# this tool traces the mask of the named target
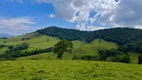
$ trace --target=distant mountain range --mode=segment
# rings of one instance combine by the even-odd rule
[[[9,37],[7,38],[12,37],[12,35],[1,33],[0,34],[0,38],[5,37]]]

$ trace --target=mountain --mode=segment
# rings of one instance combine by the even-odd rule
[[[0,33],[0,38],[5,37],[9,37],[7,38],[12,37],[12,35]]]
[[[65,29],[56,27],[52,26],[54,27],[49,27],[39,30],[36,31],[37,33],[51,36],[58,37],[59,39],[63,39],[72,40],[70,41],[75,40],[80,40],[85,42],[88,43],[92,42],[94,39],[99,38],[103,39],[107,41],[111,41],[117,43],[120,47],[121,45],[120,50],[127,51],[142,52],[142,31],[141,29],[127,28],[113,28],[100,30],[94,31],[81,31],[73,29]]]
[[[60,39],[75,40],[80,40],[84,41],[89,42],[93,41],[95,38],[100,38],[104,39],[108,41],[111,41],[116,42],[116,43],[121,45],[122,44],[128,43],[136,40],[140,40],[138,41],[142,40],[142,31],[141,29],[127,28],[113,28],[101,30],[93,31],[81,31],[73,29],[66,29],[55,27],[50,27],[43,29],[35,31],[41,34],[48,35],[60,38]]]

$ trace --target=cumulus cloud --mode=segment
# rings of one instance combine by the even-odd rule
[[[93,26],[97,24],[98,24],[98,27],[102,27],[109,24],[115,27],[134,27],[138,25],[142,25],[142,13],[141,9],[142,5],[142,1],[140,0],[34,0],[38,3],[49,3],[53,4],[54,8],[56,12],[56,17],[62,18],[70,22],[75,22],[76,24],[75,28],[82,30],[90,30],[90,25],[91,27]]]
[[[118,6],[114,12],[111,16],[112,20],[112,22],[118,24],[118,25],[122,25],[127,27],[131,26],[129,27],[134,27],[136,25],[142,25],[142,14],[141,16],[142,12],[141,9],[142,5],[142,1],[140,0],[121,0],[118,5]]]
[[[52,14],[48,15],[48,17],[53,18],[58,17],[56,18],[61,18],[73,23],[76,23],[75,27],[76,29],[85,30],[90,30],[89,26],[96,26],[101,27],[111,25],[109,26],[118,27],[134,27],[139,26],[141,29],[142,23],[142,13],[141,9],[142,5],[142,0],[31,0],[39,3],[49,3],[53,4],[56,14]],[[23,3],[24,0],[4,0],[7,1],[16,1],[20,3]]]
[[[15,30],[19,30],[28,29],[30,26],[31,25],[36,23],[32,21],[28,18],[0,18],[0,28],[5,28]]]

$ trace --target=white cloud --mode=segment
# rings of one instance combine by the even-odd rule
[[[134,28],[138,29],[142,29],[142,25],[135,25]]]
[[[9,1],[14,2],[18,2],[22,4],[23,2],[23,0],[4,0],[4,2]]]
[[[36,23],[32,21],[28,18],[0,18],[0,28],[5,28],[15,30],[20,30],[27,29],[29,27],[31,27],[29,26]]]
[[[96,26],[88,26],[87,30],[90,31],[99,30],[102,29],[106,29],[104,27]]]
[[[87,23],[91,22],[90,25],[93,26],[97,23],[101,27],[109,24],[115,27],[135,27],[137,25],[142,25],[142,10],[141,12],[142,4],[142,0],[120,0],[117,2],[114,0],[34,0],[38,3],[49,3],[53,4],[54,8],[56,12],[56,17],[62,18],[68,21],[72,22],[76,22],[78,24],[75,27],[78,29],[85,30],[89,27],[91,27],[87,25],[89,24]],[[90,17],[90,15],[91,11],[92,12],[95,14]]]
[[[49,15],[48,16],[48,17],[53,18],[57,17],[56,16],[55,14],[51,14]]]
[[[76,29],[85,30],[87,29],[88,25],[87,26],[88,22],[92,22],[91,23],[97,22],[96,21],[98,17],[99,16],[103,16],[108,13],[109,13],[113,10],[114,10],[117,4],[114,0],[36,0],[37,3],[52,3],[56,12],[56,17],[65,19],[66,20],[70,22],[75,22],[78,24],[75,27]],[[90,16],[90,12],[94,12],[96,14],[91,17]],[[77,14],[78,12],[78,16]]]

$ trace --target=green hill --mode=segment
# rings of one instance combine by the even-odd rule
[[[8,45],[5,47],[1,47],[0,50],[0,55],[9,54],[23,54],[34,51],[42,49],[45,49],[53,47],[59,41],[64,39],[71,40],[74,46],[72,53],[67,53],[69,52],[64,53],[63,58],[63,60],[60,60],[56,59],[57,55],[52,52],[48,52],[29,55],[23,56],[25,57],[17,56],[15,61],[0,61],[1,66],[0,67],[0,80],[141,80],[142,78],[142,72],[141,74],[142,69],[142,65],[137,65],[138,61],[138,56],[141,55],[140,51],[141,47],[139,47],[142,41],[138,41],[142,38],[137,38],[133,35],[130,35],[132,36],[127,38],[131,40],[124,39],[125,44],[123,44],[119,45],[117,41],[122,40],[125,35],[125,38],[127,33],[121,37],[122,33],[125,32],[126,27],[119,35],[113,33],[122,29],[113,29],[105,30],[89,32],[83,31],[74,30],[66,29],[61,29],[61,33],[60,31],[59,33],[57,28],[48,28],[42,30],[48,30],[47,32],[48,34],[36,32],[23,35],[10,38],[6,39],[0,39],[0,44]],[[127,48],[129,45],[129,48],[133,49],[132,51],[130,50],[127,51],[129,55],[131,64],[127,64],[115,62],[115,63],[111,62],[107,62],[78,60],[72,60],[73,56],[79,57],[88,56],[86,55],[93,56],[97,56],[99,55],[98,50],[120,50],[123,55],[126,52],[120,49]],[[24,43],[28,44],[28,48],[21,50],[11,52],[7,53],[5,53],[9,46],[16,46],[23,43]],[[118,40],[115,39],[117,38],[112,35],[116,35],[118,38]],[[137,42],[133,42],[134,40],[133,40],[135,37],[136,41]],[[57,32],[54,34],[50,34],[54,32],[55,31]],[[131,34],[137,34],[137,32],[135,32]],[[100,37],[96,37],[97,35],[102,36]],[[138,52],[133,50],[139,50]],[[3,57],[9,57],[7,55]],[[132,42],[127,42],[127,41],[131,41],[132,40]],[[123,56],[118,55],[122,58]],[[112,34],[110,34],[112,30]],[[134,36],[133,38],[131,37]],[[130,47],[133,46],[135,47]]]
[[[13,45],[20,44],[24,42],[28,43],[29,44],[29,48],[25,50],[21,50],[21,52],[29,51],[27,52],[32,51],[38,49],[43,49],[47,48],[52,47],[59,41],[61,40],[56,37],[49,36],[43,35],[36,33],[31,33],[29,34],[24,35],[11,38],[7,39],[1,39],[0,42],[8,45]],[[79,56],[90,55],[94,56],[98,55],[98,50],[101,49],[117,49],[118,47],[118,45],[112,42],[105,41],[101,39],[95,39],[95,40],[89,43],[85,43],[81,41],[77,40],[72,41],[74,45],[74,49],[73,49],[72,53],[66,53],[63,55],[63,59],[66,60],[71,60],[75,55],[81,57]],[[35,59],[40,60],[54,60],[58,59],[56,57],[57,55],[51,52],[50,53],[46,53],[40,54],[24,57],[16,58],[19,60],[31,60]],[[136,63],[138,62],[137,57],[141,54],[135,53],[130,53],[130,60],[131,58],[130,62],[132,63]],[[0,52],[2,55],[7,48],[5,47],[0,49]],[[27,40],[21,40],[24,38],[30,38]],[[5,41],[6,43],[3,42]]]
[[[55,27],[49,27],[39,30],[35,31],[40,34],[48,35],[52,36],[57,37],[60,39],[74,40],[78,40],[90,43],[91,42],[95,39],[98,38],[104,39],[104,40],[117,43],[120,47],[121,45],[120,50],[123,51],[130,51],[135,52],[142,53],[142,31],[141,29],[127,28],[113,28],[101,30],[93,31],[81,31],[73,29],[66,29]]]
[[[115,63],[109,62],[103,62],[85,61],[75,61],[69,60],[71,61],[54,60],[50,61],[52,60],[22,60],[20,61],[1,61],[0,64],[1,64],[0,69],[0,80],[141,80],[142,78],[142,72],[141,74],[142,69],[142,65],[132,64]]]
[[[73,41],[74,47],[73,51],[71,52],[73,53],[66,53],[63,55],[63,59],[66,60],[71,60],[74,56],[75,55],[79,56],[88,55],[97,55],[98,54],[97,50],[100,49],[116,49],[118,47],[115,43],[111,42],[106,42],[108,41],[101,40],[101,42],[98,41],[101,39],[97,39],[92,42],[88,44],[82,43],[84,42],[77,41]],[[29,59],[28,60],[36,59],[40,60],[43,59],[41,60],[45,59],[48,60],[48,59],[52,60],[50,59],[56,59],[56,54],[52,53],[43,53],[45,54],[40,54],[26,57],[18,58],[24,60],[25,60]]]

